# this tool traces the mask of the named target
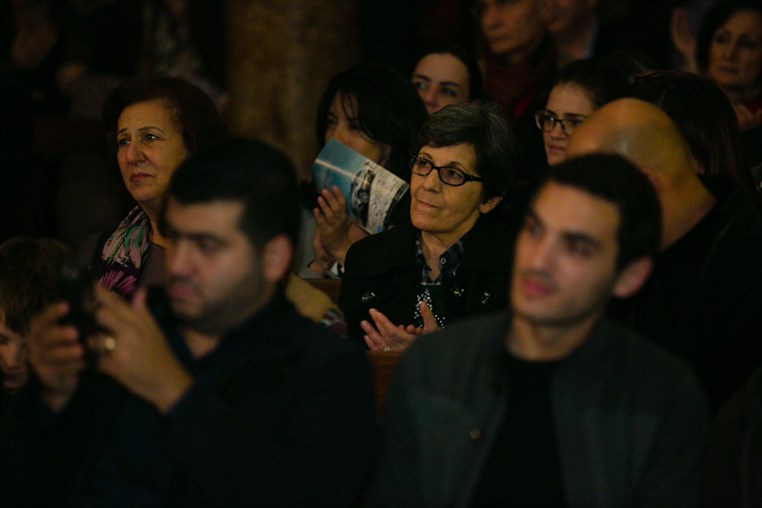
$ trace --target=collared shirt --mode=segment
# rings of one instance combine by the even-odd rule
[[[462,237],[439,257],[439,267],[440,273],[436,280],[431,281],[429,276],[432,270],[428,265],[422,249],[422,241],[421,243],[420,232],[415,244],[416,248],[416,263],[420,276],[420,284],[439,284],[455,276],[462,259],[464,251],[463,240],[467,237],[468,233]]]
[[[468,233],[461,238],[439,257],[438,261],[440,273],[434,281],[429,278],[432,270],[428,265],[422,249],[422,241],[419,233],[416,243],[416,266],[420,275],[414,315],[414,322],[417,327],[423,326],[423,321],[420,312],[420,304],[425,303],[433,313],[439,327],[443,329],[447,312],[444,306],[445,299],[442,286],[443,282],[455,277],[462,260],[464,251],[463,241]]]

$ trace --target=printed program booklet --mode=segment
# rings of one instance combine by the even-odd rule
[[[322,149],[312,167],[312,176],[315,187],[319,191],[337,186],[346,199],[348,218],[373,235],[385,229],[392,211],[409,187],[406,182],[388,170],[332,138]]]

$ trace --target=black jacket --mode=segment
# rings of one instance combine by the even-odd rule
[[[359,325],[360,321],[369,319],[368,310],[374,308],[385,314],[394,324],[412,325],[420,276],[416,263],[415,243],[418,231],[409,223],[366,238],[354,244],[347,254],[339,304],[346,317],[349,337],[362,342],[363,332]],[[456,277],[444,283],[446,318],[448,324],[463,317],[506,308],[507,303],[514,234],[511,228],[489,216],[482,216],[464,240],[464,253]]]
[[[717,199],[716,204],[703,219],[675,243],[655,257],[654,270],[646,285],[631,299],[613,304],[609,315],[623,320],[644,337],[653,341],[686,360],[694,369],[707,394],[714,411],[731,395],[744,387],[749,377],[762,360],[762,264],[758,256],[762,249],[762,219],[738,185],[727,177],[705,177],[702,181]]]
[[[225,336],[222,341],[242,339],[243,349],[216,369],[214,375],[198,379],[173,410],[160,421],[157,439],[159,451],[172,466],[165,504],[181,506],[350,506],[357,503],[365,487],[373,457],[374,407],[370,367],[363,353],[343,339],[326,332],[297,314],[291,305],[280,296],[269,305],[267,319],[252,318]],[[89,375],[82,379],[76,397],[60,415],[46,414],[31,385],[24,398],[8,410],[0,435],[0,488],[3,506],[67,505],[79,496],[103,454],[123,410],[133,396],[105,376]],[[169,322],[163,323],[166,334],[178,333]]]
[[[752,377],[745,390],[735,395],[718,415],[710,435],[703,488],[703,505],[710,507],[726,507],[731,506],[762,507],[762,367]]]

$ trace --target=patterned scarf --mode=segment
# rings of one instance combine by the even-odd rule
[[[99,263],[94,275],[102,285],[125,298],[130,298],[135,292],[147,257],[148,249],[150,244],[149,239],[151,228],[148,215],[138,206],[131,210],[112,233],[103,246]]]

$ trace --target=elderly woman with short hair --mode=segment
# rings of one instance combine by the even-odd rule
[[[493,218],[494,212],[513,183],[517,164],[517,148],[513,134],[496,107],[489,105],[458,104],[445,107],[427,120],[418,137],[416,154],[410,162],[410,222],[357,242],[348,251],[339,304],[346,315],[350,337],[363,341],[371,350],[405,350],[417,335],[442,327],[461,317],[504,308],[506,304],[513,233],[507,223]]]

